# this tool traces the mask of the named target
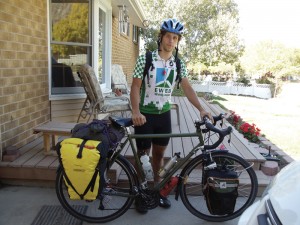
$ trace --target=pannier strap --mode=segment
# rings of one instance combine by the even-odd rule
[[[86,195],[90,188],[91,192],[95,191],[94,190],[94,188],[97,176],[99,172],[99,165],[98,163],[96,170],[95,168],[95,172],[90,182],[82,195],[78,195],[82,198],[80,199],[83,199],[85,195]]]
[[[77,156],[78,159],[81,159],[82,157],[82,153],[85,143],[89,140],[83,140],[81,144],[80,145],[79,150]]]
[[[64,177],[66,181],[72,188],[72,189],[77,193],[78,197],[79,195],[82,200],[82,195],[78,193],[78,192],[73,185],[67,175],[63,167],[63,171]]]
[[[83,199],[85,195],[86,195],[90,188],[93,193],[94,189],[94,188],[97,176],[99,172],[99,164],[98,164],[96,169],[90,182],[86,188],[83,194],[80,194],[73,185],[72,183],[65,172],[64,168],[63,171],[63,172],[65,179],[67,182],[77,194],[82,199]]]

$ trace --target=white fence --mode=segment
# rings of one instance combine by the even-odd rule
[[[245,85],[241,83],[231,82],[223,82],[209,81],[205,81],[189,80],[192,85],[193,89],[197,92],[210,92],[208,93],[216,92],[219,94],[230,94],[250,96],[254,96],[259,98],[268,99],[272,97],[271,95],[271,91],[270,87],[272,87],[268,84],[257,84],[255,83],[250,86],[245,86]]]

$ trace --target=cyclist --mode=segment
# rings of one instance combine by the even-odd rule
[[[144,75],[144,70],[146,63],[146,55],[140,55],[137,60],[133,74],[133,79],[130,96],[132,107],[132,119],[135,126],[135,133],[140,134],[171,133],[171,116],[170,109],[171,95],[176,82],[177,71],[176,64],[178,49],[178,44],[182,37],[183,27],[182,23],[175,19],[167,19],[163,21],[158,38],[158,49],[152,52],[152,64],[149,69],[147,79]],[[169,142],[169,138],[155,138],[151,139],[136,139],[136,142],[139,156],[149,153],[152,145],[152,164],[154,175],[154,182],[159,182],[161,178],[157,175],[159,170],[163,165],[163,158],[165,150]],[[187,75],[188,75],[185,64],[180,60],[180,67],[181,87],[189,101],[199,110],[201,118],[206,115],[212,120],[211,115],[203,109],[195,92],[192,88],[188,80]],[[147,209],[142,203],[142,201],[136,199],[136,210],[141,213],[146,213]],[[172,205],[167,198],[160,196],[160,207],[168,208]],[[173,49],[176,49],[176,53],[173,57]]]

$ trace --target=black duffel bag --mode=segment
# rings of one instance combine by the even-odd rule
[[[87,123],[80,123],[75,126],[72,130],[71,133],[71,137],[84,139],[85,140],[95,140],[103,142],[103,144],[107,146],[109,150],[113,150],[122,139],[125,135],[125,132],[123,128],[115,126],[110,120],[100,120],[94,119],[91,123],[85,124]]]

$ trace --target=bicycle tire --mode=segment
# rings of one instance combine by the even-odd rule
[[[134,200],[134,188],[136,185],[137,177],[132,168],[131,164],[122,156],[118,156],[112,166],[105,173],[106,186],[96,200],[91,201],[83,200],[70,200],[64,180],[63,172],[61,167],[58,169],[56,177],[56,194],[61,204],[65,210],[76,218],[90,223],[103,223],[114,220],[124,214],[131,206]],[[118,168],[117,172],[111,168]],[[98,209],[102,206],[105,208],[103,209]],[[100,203],[102,197],[102,205]],[[79,205],[83,207],[78,207]]]
[[[189,162],[183,169],[181,173],[181,176],[184,180],[179,190],[182,201],[186,208],[194,215],[204,220],[214,222],[221,222],[233,219],[241,215],[243,211],[253,203],[256,197],[258,189],[258,184],[257,177],[254,170],[247,161],[240,157],[231,153],[223,152],[216,152],[211,154],[213,159],[218,165],[226,165],[229,169],[237,171],[239,175],[240,184],[238,188],[238,196],[233,214],[219,215],[213,215],[209,213],[203,193],[202,172],[203,164],[203,155],[199,155]]]

